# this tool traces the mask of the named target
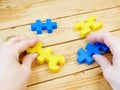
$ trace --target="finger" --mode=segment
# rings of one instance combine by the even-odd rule
[[[10,38],[5,44],[4,42],[4,46],[10,48],[15,48],[12,46],[14,46],[19,42],[23,40],[28,39],[24,37],[14,37]]]
[[[35,39],[30,39],[24,40],[18,43],[17,42],[16,48],[17,46],[17,52],[18,50],[19,54],[23,52],[28,48],[33,46],[37,43],[39,39],[37,38],[33,38]]]
[[[33,54],[29,54],[24,57],[22,61],[22,65],[26,66],[26,67],[30,68],[34,60],[37,58],[38,54],[36,53],[31,53]]]
[[[103,71],[103,72],[108,68],[112,65],[111,64],[107,58],[101,55],[100,55],[94,54],[96,55],[93,55],[94,60],[100,65]]]
[[[8,42],[5,43],[9,45],[14,44],[18,42],[26,39],[25,37],[24,37],[13,37],[9,39]]]
[[[110,33],[109,32],[105,32],[107,33],[93,35],[92,33],[89,37],[88,35],[88,38],[87,38],[89,42],[100,42],[104,43],[108,46],[110,50],[113,55],[117,55],[119,51],[119,55],[120,53],[120,48],[118,44],[119,40],[114,36]]]

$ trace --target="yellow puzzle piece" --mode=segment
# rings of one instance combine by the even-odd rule
[[[102,22],[96,22],[96,17],[95,16],[91,16],[87,18],[85,22],[80,22],[82,21],[75,23],[74,28],[76,30],[80,30],[80,36],[83,37],[87,36],[92,30],[97,30],[101,28],[103,24]]]
[[[53,51],[51,48],[42,49],[42,43],[40,42],[38,42],[34,47],[30,48],[29,47],[26,51],[29,53],[36,53],[34,52],[38,53],[38,55],[37,59],[38,63],[43,64],[46,62],[48,63],[49,70],[52,72],[58,72],[60,69],[61,68],[57,65],[64,65],[65,63],[65,58],[63,56],[59,55],[54,56],[52,55]]]
[[[61,68],[57,65],[59,64],[60,65],[64,65],[65,61],[64,57],[60,55],[53,56],[51,55],[53,51],[52,50],[51,48],[47,48],[44,50],[42,50],[39,52],[40,54],[37,59],[37,61],[41,64],[45,63],[46,61],[48,64],[49,70],[52,72],[58,72],[60,69]]]
[[[38,53],[41,49],[42,47],[42,43],[40,42],[38,42],[34,47],[30,48],[29,47],[26,51],[29,53],[36,53],[34,52]]]

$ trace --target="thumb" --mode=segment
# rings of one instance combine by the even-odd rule
[[[33,54],[29,54],[24,57],[22,61],[22,65],[26,66],[27,67],[31,68],[31,66],[34,60],[37,58],[38,54],[36,53],[31,53]]]
[[[99,64],[102,69],[103,72],[108,68],[112,65],[111,64],[108,59],[104,56],[96,54],[94,55],[93,56],[94,60]]]

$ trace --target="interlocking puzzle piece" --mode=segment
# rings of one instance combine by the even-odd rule
[[[26,51],[29,53],[38,53],[42,48],[42,43],[40,42],[38,42],[34,47],[30,48],[29,47]]]
[[[29,53],[38,53],[37,61],[41,64],[44,64],[46,61],[48,64],[49,70],[52,72],[58,72],[60,69],[61,68],[57,65],[62,65],[62,67],[65,63],[65,58],[63,56],[59,55],[54,56],[52,55],[53,51],[51,48],[47,48],[43,50],[42,47],[42,43],[41,42],[37,42],[39,43],[37,44],[33,47],[32,48],[28,48],[26,51]]]
[[[51,48],[47,48],[44,50],[42,50],[39,52],[40,54],[37,59],[37,61],[41,64],[42,64],[46,62],[48,63],[49,70],[52,72],[58,72],[60,69],[61,68],[57,65],[59,64],[60,65],[64,65],[65,61],[64,57],[60,55],[54,56],[50,55],[52,54],[52,49]]]
[[[92,64],[93,60],[94,61],[92,57],[92,55],[97,54],[101,54],[106,53],[109,49],[105,44],[98,42],[94,42],[96,43],[91,44],[93,43],[88,43],[86,46],[86,51],[81,48],[78,50],[78,56],[77,61],[79,64],[86,63],[89,65]]]
[[[80,30],[80,36],[83,37],[87,36],[92,30],[97,30],[101,28],[103,24],[102,22],[98,22],[96,21],[96,17],[94,16],[89,16],[91,17],[87,18],[85,22],[80,22],[82,21],[75,23],[74,28],[76,30]]]
[[[93,59],[90,54],[86,51],[84,49],[80,48],[78,51],[78,56],[77,61],[79,64],[86,63],[89,65],[92,64],[93,60]]]
[[[41,22],[41,20],[36,20],[36,23],[32,24],[31,23],[31,27],[32,31],[37,31],[37,34],[42,34],[43,29],[44,30],[47,30],[48,33],[52,33],[54,28],[55,30],[57,27],[57,23],[56,22],[52,22],[51,19],[46,19],[46,22],[44,23]]]

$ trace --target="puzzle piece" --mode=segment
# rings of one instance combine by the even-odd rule
[[[54,56],[51,55],[53,51],[52,50],[51,48],[47,48],[44,50],[42,50],[39,52],[40,54],[37,59],[37,61],[41,64],[45,63],[46,61],[48,64],[49,70],[52,72],[58,72],[60,69],[61,68],[57,65],[59,64],[60,65],[64,65],[65,61],[64,57],[60,55]]]
[[[96,21],[96,17],[94,16],[89,16],[91,17],[87,18],[85,22],[80,22],[82,21],[75,23],[74,28],[76,30],[80,30],[80,36],[83,37],[87,36],[92,30],[97,30],[101,28],[103,24],[102,22],[98,22]]]
[[[93,43],[88,43],[86,46],[86,51],[81,48],[78,50],[78,55],[77,62],[80,64],[85,63],[89,65],[92,64],[93,60],[92,55],[97,54],[101,54],[106,53],[109,49],[105,44],[98,42],[94,42],[96,43],[91,44]]]
[[[51,19],[46,19],[46,22],[44,23],[41,22],[41,20],[36,20],[36,23],[32,24],[31,23],[31,27],[32,31],[37,31],[37,34],[42,34],[43,29],[44,30],[47,30],[48,33],[52,33],[54,28],[55,30],[57,27],[57,23],[56,22],[52,22]]]
[[[60,69],[61,68],[57,65],[62,65],[62,67],[65,63],[65,58],[63,56],[59,55],[54,56],[52,55],[53,51],[51,48],[42,49],[42,43],[40,42],[38,42],[34,47],[30,48],[29,47],[26,51],[29,53],[38,53],[37,61],[41,64],[44,64],[46,61],[48,64],[49,70],[52,72],[58,72]]]

